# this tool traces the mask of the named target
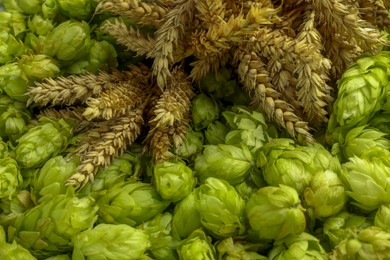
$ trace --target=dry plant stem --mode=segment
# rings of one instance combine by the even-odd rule
[[[78,154],[80,155],[81,163],[76,169],[75,174],[71,176],[68,182],[69,185],[73,185],[77,187],[85,185],[89,181],[93,181],[97,170],[101,167],[109,165],[113,158],[122,154],[134,141],[140,133],[143,125],[143,108],[140,107],[129,112],[124,116],[101,122],[97,128],[93,129],[89,132],[88,137],[78,149]]]
[[[159,5],[153,2],[146,2],[138,0],[104,0],[100,1],[96,9],[96,13],[109,12],[119,15],[122,15],[132,20],[137,21],[137,23],[144,25],[159,26],[161,23],[163,18],[166,14],[168,12],[167,8],[162,5]]]
[[[152,51],[148,53],[148,57],[154,57],[153,70],[153,75],[156,76],[157,84],[162,90],[165,89],[168,80],[171,76],[170,67],[174,62],[174,50],[179,47],[179,42],[183,40],[187,28],[194,20],[195,3],[194,0],[178,0],[173,8],[163,17],[163,22],[156,32],[155,41],[155,45]]]
[[[283,100],[279,99],[280,93],[272,87],[270,76],[261,60],[255,52],[251,53],[241,53],[237,55],[241,59],[238,69],[238,74],[241,81],[252,96],[254,102],[260,105],[269,118],[287,131],[293,138],[295,138],[302,143],[311,143],[315,141],[309,131],[308,123],[301,120],[294,112],[294,108],[289,104]]]
[[[155,44],[155,40],[140,33],[138,28],[136,29],[129,27],[129,28],[119,19],[115,19],[114,23],[109,22],[104,24],[100,29],[115,38],[118,43],[127,47],[126,49],[134,52],[140,56],[145,55],[150,52]]]
[[[295,67],[293,73],[297,79],[296,86],[297,97],[307,116],[308,120],[317,125],[327,121],[326,115],[327,115],[326,107],[331,98],[330,93],[331,87],[326,84],[327,77],[327,73],[330,69],[330,63],[316,50],[311,46],[305,43],[298,41],[287,36],[278,30],[272,30],[262,26],[254,35],[249,44],[248,48],[254,51],[263,57],[285,64],[294,64]]]
[[[44,106],[50,103],[52,105],[73,105],[73,104],[85,102],[90,96],[99,94],[103,89],[112,88],[114,84],[126,78],[126,74],[115,70],[110,75],[109,73],[102,71],[97,74],[87,73],[81,76],[58,77],[54,79],[52,78],[46,78],[40,83],[36,83],[36,87],[31,87],[28,91],[29,99],[26,105],[28,105],[34,102]]]
[[[123,81],[116,84],[115,88],[106,89],[101,91],[97,97],[89,97],[86,101],[87,107],[82,115],[89,121],[95,118],[111,119],[111,118],[125,115],[128,111],[134,109],[138,105],[142,103],[145,97],[146,89],[141,87],[138,87],[133,84],[133,80],[126,80],[128,81]]]

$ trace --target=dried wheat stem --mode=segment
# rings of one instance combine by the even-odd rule
[[[99,28],[103,31],[114,37],[119,44],[126,46],[128,50],[135,52],[139,56],[145,55],[152,50],[155,43],[155,40],[140,33],[138,29],[139,28],[135,29],[131,27],[128,28],[120,19],[115,19],[114,23],[107,22]]]
[[[138,0],[104,0],[100,1],[96,9],[96,13],[106,12],[110,12],[114,14],[125,16],[129,19],[136,21],[140,24],[147,25],[156,26],[156,27],[160,25],[163,18],[169,10],[162,5],[159,5],[153,2],[146,2]]]
[[[89,181],[94,181],[94,176],[100,167],[109,165],[113,158],[120,155],[131,145],[141,132],[141,128],[143,124],[143,116],[142,118],[143,108],[138,108],[129,112],[124,116],[105,121],[99,123],[98,127],[90,131],[87,138],[77,151],[80,155],[81,163],[76,169],[75,174],[70,177],[68,181],[68,185],[73,185],[78,187],[84,185]]]

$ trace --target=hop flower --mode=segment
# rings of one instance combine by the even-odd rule
[[[189,235],[186,239],[182,241],[177,251],[180,259],[185,260],[215,260],[215,249],[211,242],[211,238],[204,233],[201,229],[197,229]]]
[[[204,94],[200,94],[196,96],[195,96],[193,100],[192,101],[191,111],[192,121],[194,125],[194,129],[198,131],[207,128],[207,126],[217,119],[218,119],[220,111],[219,107],[216,101],[213,99]]]
[[[13,159],[9,157],[5,157],[0,159],[0,198],[5,198],[12,199],[12,198],[16,193],[22,184],[23,180],[22,176],[19,170],[19,168],[17,162]]]

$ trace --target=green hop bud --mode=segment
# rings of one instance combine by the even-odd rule
[[[177,251],[179,256],[179,259],[184,260],[216,260],[215,253],[215,249],[211,242],[211,238],[204,233],[201,229],[197,229],[189,235],[186,239],[182,241]]]
[[[171,202],[162,200],[158,193],[152,185],[148,183],[136,182],[132,182],[128,181],[111,187],[106,193],[98,199],[99,210],[98,214],[104,223],[112,224],[127,224],[133,226],[139,224],[152,218],[163,211]]]
[[[385,231],[388,232],[390,232],[390,204],[386,204],[388,205],[381,205],[378,209],[375,215],[374,222],[375,226],[377,226],[381,228]]]
[[[30,55],[32,56],[23,55],[19,61],[19,66],[23,75],[25,75],[29,79],[34,80],[38,80],[44,78],[52,78],[59,74],[60,70],[56,64],[55,64],[54,60],[49,57],[45,55]]]
[[[86,20],[90,17],[93,12],[94,8],[93,1],[89,0],[57,0],[59,8],[60,8],[62,14],[65,16],[82,20]]]
[[[6,227],[10,226],[19,215],[23,214],[29,210],[30,209],[36,206],[32,199],[31,194],[29,191],[25,190],[21,190],[21,191],[17,193],[13,196],[11,200],[7,198],[1,200],[0,202],[0,206],[2,210],[0,217],[0,226]]]
[[[235,80],[228,80],[231,78],[231,74],[227,68],[223,67],[224,68],[221,68],[216,72],[213,71],[207,74],[201,79],[200,83],[200,87],[204,90],[216,97],[218,99],[224,98],[234,94],[235,90],[235,88],[237,84]]]
[[[3,260],[12,260],[17,259],[30,260],[34,260],[38,259],[34,257],[29,251],[18,244],[14,241],[13,240],[12,244],[8,243],[0,243],[0,258]]]
[[[258,246],[253,244],[246,243],[244,242],[234,241],[232,237],[229,237],[229,238],[222,240],[217,243],[216,247],[218,254],[218,259],[230,259],[232,260],[237,259],[237,260],[241,259],[260,260],[264,260],[268,259],[268,258],[257,253],[256,251],[258,251]]]
[[[219,106],[215,100],[211,98],[204,94],[199,94],[192,100],[191,113],[192,117],[192,121],[194,125],[194,129],[198,131],[207,128],[209,124],[210,124],[216,120],[219,116],[220,111]]]
[[[0,198],[6,198],[10,199],[15,195],[18,190],[19,187],[22,183],[23,179],[16,161],[13,159],[9,157],[5,157],[0,159]]]
[[[330,259],[390,259],[390,233],[383,231],[380,227],[371,226],[361,230],[354,233],[353,232],[353,236],[340,242],[335,248],[330,257]]]
[[[388,83],[388,77],[387,72],[389,68],[389,54],[386,52],[382,52],[375,56],[366,56],[358,59],[354,65],[344,72],[341,78],[338,82],[338,97],[333,106],[333,112],[330,117],[327,131],[330,139],[332,135],[339,132],[334,130],[339,126],[343,128],[350,128],[366,124],[381,107],[384,101],[385,95],[385,88]]]
[[[11,11],[9,12],[0,12],[0,31],[7,32],[14,36],[18,36],[22,33],[26,31],[26,25],[25,18],[24,14],[23,14],[18,11]]]
[[[72,133],[72,126],[70,125],[62,119],[57,121],[47,118],[40,118],[40,124],[29,129],[21,138],[17,140],[18,144],[15,149],[16,159],[20,166],[27,168],[39,167],[50,158],[57,155],[65,148],[68,143]]]
[[[227,133],[226,137],[225,135],[226,144],[241,145],[239,144],[243,143],[248,146],[253,154],[266,143],[269,139],[267,132],[267,126],[264,115],[262,113],[255,111],[249,111],[249,109],[241,107],[233,107],[231,111],[226,111],[222,113],[228,124],[233,130]]]
[[[349,238],[354,231],[360,230],[372,225],[365,217],[349,213],[345,211],[343,211],[325,220],[323,227],[323,231],[329,240],[332,248],[339,244],[343,240]]]
[[[41,7],[43,0],[16,0],[16,2],[19,8],[26,14],[33,14],[37,13],[41,11]]]
[[[47,18],[55,18],[59,12],[60,10],[57,0],[44,0],[42,6],[42,12],[44,17]]]
[[[121,155],[121,156],[114,158],[109,166],[105,168],[100,168],[94,178],[94,181],[86,184],[79,192],[79,194],[86,194],[84,195],[92,194],[109,189],[112,186],[116,183],[120,183],[126,180],[131,177],[136,177],[140,175],[142,169],[140,156],[136,153],[126,152]]]
[[[195,202],[195,206],[200,216],[202,225],[214,236],[218,238],[224,238],[236,235],[241,235],[245,232],[244,213],[245,202],[232,186],[226,181],[219,179],[210,177],[205,180],[204,183],[194,190]]]
[[[73,252],[72,259],[143,259],[145,252],[150,246],[149,238],[146,232],[142,230],[134,228],[130,226],[122,224],[99,224],[92,229],[84,231],[76,235],[73,239],[74,248]]]
[[[9,240],[14,240],[27,249],[36,257],[41,258],[68,252],[72,249],[71,241],[72,237],[83,231],[91,228],[98,218],[96,214],[98,209],[93,198],[88,196],[81,198],[76,197],[70,188],[66,194],[62,194],[55,196],[50,200],[46,201],[29,210],[25,214],[18,216],[13,224],[9,229]]]
[[[53,196],[60,194],[65,194],[67,190],[66,181],[74,172],[74,171],[78,165],[78,160],[75,158],[65,158],[61,156],[57,156],[48,160],[34,177],[32,187],[34,189],[36,197],[39,198],[38,202],[41,203],[44,201],[50,200]]]
[[[203,153],[198,155],[195,160],[195,165],[194,167],[197,174],[202,181],[209,177],[213,177],[223,179],[234,185],[243,182],[248,176],[250,172],[254,167],[254,160],[248,148],[243,145],[242,148],[231,145],[221,144],[217,145],[206,145]]]
[[[47,34],[45,40],[42,52],[47,55],[55,58],[61,61],[70,61],[79,59],[88,54],[90,48],[92,43],[90,37],[90,28],[88,24],[84,21],[80,22],[73,20],[68,20],[60,24]]]
[[[0,31],[0,64],[4,64],[13,61],[15,58],[20,56],[26,52],[27,52],[27,49],[21,41],[17,39],[6,31]]]
[[[291,234],[300,234],[305,230],[306,222],[303,208],[302,208],[298,194],[296,190],[288,186],[282,185],[278,187],[269,186],[258,189],[248,200],[245,209],[246,215],[249,221],[250,227],[258,234],[261,239],[281,239]]]
[[[372,211],[378,209],[381,204],[386,204],[390,203],[390,167],[387,166],[379,161],[370,161],[356,157],[351,157],[349,161],[343,165],[345,170],[344,175],[345,182],[347,183],[347,195],[354,200],[352,203],[362,209],[368,211]]]
[[[42,17],[41,15],[35,14],[35,15],[29,18],[27,22],[28,26],[30,31],[38,35],[45,35],[54,28],[54,24],[52,20],[51,19]]]
[[[227,134],[229,130],[229,128],[224,124],[217,120],[210,124],[208,126],[205,131],[205,136],[208,144],[214,145],[221,144],[225,143],[225,137]]]
[[[281,260],[288,259],[295,260],[306,259],[310,259],[327,260],[327,254],[321,245],[319,240],[315,237],[307,233],[302,233],[297,235],[290,235],[284,238],[285,239],[276,240],[273,247],[269,253],[269,259],[274,260]]]
[[[271,140],[261,148],[257,162],[257,166],[262,168],[264,174],[264,178],[268,185],[276,186],[282,184],[293,187],[300,195],[310,183],[312,177],[316,172],[326,170],[331,170],[337,173],[341,170],[340,162],[334,157],[321,145],[317,143],[312,145],[304,146],[295,145],[293,140],[289,139],[280,138]]]
[[[152,219],[144,223],[137,227],[137,229],[145,230],[149,235],[149,241],[151,242],[151,246],[149,249],[150,253],[157,259],[165,259],[167,260],[178,259],[177,255],[176,250],[180,242],[171,236],[171,232],[172,214],[168,212],[165,213],[158,215]]]
[[[20,69],[18,63],[14,62],[15,63],[9,63],[0,67],[0,88],[2,88],[8,96],[15,100],[24,102],[28,100],[28,96],[26,95],[28,87],[28,81],[23,77]]]
[[[201,132],[195,131],[191,129],[192,130],[189,130],[183,142],[178,147],[174,149],[174,153],[178,156],[182,158],[190,159],[191,157],[203,149],[204,139],[203,133]]]
[[[19,102],[13,100],[7,96],[3,95],[4,96],[0,96],[0,136],[5,138],[9,138],[13,140],[18,138],[25,133],[26,129],[26,124],[31,118],[31,114],[29,110],[27,110],[25,102]]]
[[[9,12],[14,11],[18,12],[22,12],[22,11],[18,6],[16,2],[16,0],[2,0],[1,3],[2,7],[1,5],[0,8],[1,12],[4,12],[4,9],[8,11]]]
[[[304,192],[304,197],[307,204],[313,212],[315,218],[323,218],[331,216],[336,214],[345,206],[346,202],[346,195],[344,187],[342,182],[338,175],[332,171],[327,170],[318,172],[312,177],[309,187],[306,188]]]
[[[92,45],[89,51],[89,55],[88,60],[89,62],[86,70],[96,74],[100,70],[109,70],[112,68],[116,68],[118,65],[117,57],[118,55],[113,45],[106,41],[96,41],[94,39]],[[90,0],[85,0],[90,2]],[[61,0],[64,1],[66,0]]]
[[[172,234],[174,238],[179,240],[187,237],[195,230],[201,227],[200,216],[195,206],[195,198],[194,193],[192,193],[176,204],[174,211],[172,222]]]
[[[169,201],[177,202],[189,195],[195,186],[197,181],[191,168],[187,167],[184,163],[180,162],[175,163],[171,162],[163,162],[154,166],[154,177],[156,189],[162,198]]]
[[[376,129],[367,127],[365,124],[364,126],[356,127],[350,130],[346,135],[344,140],[341,145],[344,158],[347,159],[356,155],[356,156],[360,157],[363,152],[371,148],[376,147],[382,147],[386,149],[390,149],[390,140],[385,138],[386,134]]]

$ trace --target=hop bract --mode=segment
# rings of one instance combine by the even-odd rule
[[[269,259],[274,260],[280,260],[289,259],[293,260],[308,259],[327,260],[327,254],[321,245],[319,240],[315,237],[307,233],[302,233],[297,235],[290,235],[282,239],[275,241],[273,247],[269,253]]]
[[[219,259],[237,259],[264,260],[268,259],[268,258],[257,253],[259,245],[247,243],[243,241],[234,241],[232,237],[230,237],[220,241],[216,244],[216,247],[218,254]]]
[[[313,210],[314,217],[319,218],[323,218],[331,216],[336,214],[345,206],[346,202],[346,195],[343,182],[338,176],[337,174],[329,170],[321,171],[316,173],[312,178],[309,186],[305,189],[304,194],[305,201],[309,207]]]
[[[41,7],[43,0],[16,0],[16,2],[18,6],[23,12],[27,14],[31,14],[38,13],[41,9]]]
[[[246,204],[245,210],[251,229],[255,231],[261,239],[281,239],[291,234],[300,234],[305,230],[306,222],[303,208],[302,208],[298,194],[296,190],[288,186],[282,185],[278,187],[269,186],[258,189],[249,199]]]
[[[191,193],[196,184],[196,179],[193,172],[191,168],[187,167],[184,163],[180,162],[175,163],[171,162],[163,162],[154,166],[154,178],[157,191],[163,199],[175,202],[179,201]]]
[[[57,155],[65,148],[68,143],[72,133],[72,126],[70,125],[62,119],[57,121],[47,118],[40,118],[40,124],[30,129],[19,139],[17,140],[18,144],[15,150],[16,158],[17,161],[22,167],[29,168],[39,167],[50,158]]]
[[[145,251],[150,247],[149,235],[145,231],[123,224],[99,224],[92,229],[84,231],[76,235],[73,239],[74,248],[72,258],[77,259],[126,259],[130,260],[141,259],[144,255]]]
[[[210,177],[205,180],[204,184],[200,185],[194,192],[196,209],[199,213],[202,225],[215,236],[219,238],[223,238],[235,235],[240,235],[245,232],[244,213],[245,202],[241,197],[229,183],[220,179]]]
[[[27,22],[28,26],[30,31],[38,35],[45,35],[54,28],[55,25],[51,19],[40,16],[42,15],[36,14],[35,15],[29,18]]]
[[[189,130],[183,142],[178,147],[174,149],[175,154],[183,158],[189,159],[203,149],[204,141],[204,136],[202,132],[195,131],[191,129],[192,130]]]
[[[25,16],[18,7],[14,7],[20,10],[9,10],[9,12],[0,12],[0,31],[9,33],[14,36],[20,36],[21,33],[25,32],[27,28],[25,20]],[[5,2],[4,5],[6,4]]]
[[[369,211],[376,210],[382,204],[386,204],[390,203],[390,167],[385,165],[383,162],[377,160],[373,161],[356,157],[349,158],[349,162],[345,163],[343,166],[345,170],[344,174],[344,178],[347,184],[347,194],[355,201],[351,202],[364,210]]]
[[[26,124],[31,118],[31,114],[29,110],[28,111],[24,102],[15,101],[3,94],[0,98],[0,137],[4,138],[8,138],[14,140],[18,138],[25,133],[26,129]]]
[[[208,125],[207,129],[205,131],[205,136],[208,144],[215,145],[221,144],[225,143],[225,138],[229,130],[229,129],[226,125],[221,122],[217,120],[212,123]]]
[[[53,57],[61,61],[70,61],[79,59],[88,54],[90,48],[92,43],[90,37],[90,27],[85,21],[79,22],[75,20],[69,20],[60,24],[47,34],[44,43],[43,50],[43,54]]]
[[[2,198],[6,198],[11,199],[16,193],[21,185],[23,181],[23,178],[19,170],[19,169],[18,165],[16,161],[10,157],[5,157],[0,159],[0,199]]]
[[[84,20],[88,19],[92,13],[94,9],[94,2],[90,0],[57,0],[58,5],[60,10],[62,14],[68,17],[73,18]]]
[[[233,145],[220,144],[218,145],[206,145],[202,154],[199,154],[196,158],[194,168],[201,181],[202,181],[209,177],[213,177],[223,179],[227,181],[231,184],[237,184],[245,180],[248,176],[250,172],[254,167],[254,160],[248,148],[244,144],[241,148]]]
[[[220,111],[219,107],[216,101],[205,94],[198,94],[192,101],[191,111],[192,121],[194,125],[194,129],[197,130],[201,130],[207,128],[207,126],[217,119],[218,119]]]
[[[300,195],[310,183],[312,177],[317,171],[330,170],[339,172],[341,168],[340,163],[337,158],[333,157],[322,145],[318,144],[303,146],[295,145],[292,139],[277,138],[271,140],[263,146],[260,150],[257,162],[257,166],[262,168],[264,178],[268,185],[277,186],[280,184],[287,185],[294,188]]]
[[[381,205],[377,211],[375,215],[374,222],[375,226],[382,228],[384,231],[389,232],[390,232],[390,204],[386,204],[388,205]]]
[[[179,259],[184,260],[212,260],[216,259],[215,256],[215,249],[213,245],[210,237],[205,234],[203,230],[197,229],[189,235],[186,239],[182,241],[177,251],[179,256]]]
[[[4,64],[13,61],[16,57],[20,57],[23,54],[27,52],[27,49],[22,42],[9,33],[5,31],[0,31],[0,64]]]

